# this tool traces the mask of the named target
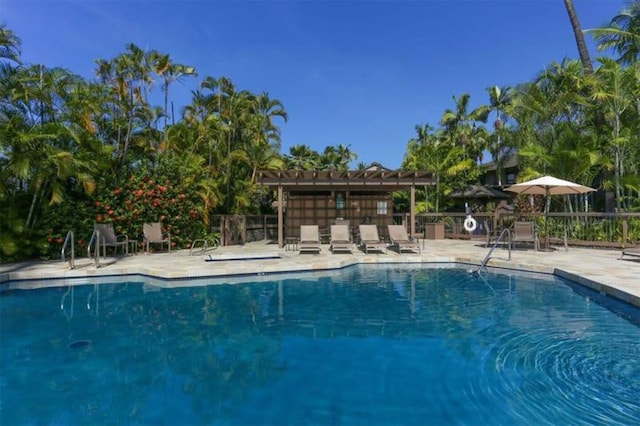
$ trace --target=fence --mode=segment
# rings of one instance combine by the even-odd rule
[[[211,231],[219,236],[222,245],[241,244],[254,241],[271,240],[277,240],[278,236],[277,221],[277,215],[216,215],[211,217]]]
[[[473,215],[479,225],[471,235],[464,230],[463,223],[467,215],[463,213],[425,213],[416,216],[416,232],[422,233],[427,223],[445,223],[445,236],[449,238],[462,238],[485,237],[487,233],[497,234],[501,229],[512,226],[516,220],[522,220],[535,222],[539,238],[546,238],[545,229],[550,239],[565,239],[565,234],[569,244],[579,246],[621,248],[637,244],[640,240],[640,213],[549,213],[546,226],[544,214],[540,213],[518,214],[504,214],[497,216],[490,213],[481,213]],[[401,217],[395,221],[402,221]]]
[[[640,213],[548,213],[547,233],[550,239],[564,239],[565,234],[569,245],[596,247],[621,248],[640,243]],[[545,238],[545,219],[543,213],[515,214],[503,214],[498,216],[490,213],[473,213],[478,226],[471,234],[464,230],[463,223],[466,218],[466,213],[423,213],[416,216],[416,233],[423,236],[427,224],[444,223],[445,238],[469,239],[474,238],[486,238],[487,233],[496,234],[505,227],[511,227],[516,220],[535,221],[539,238]],[[243,216],[217,215],[212,217],[211,226],[212,232],[217,233],[223,245],[240,244],[247,242],[266,240],[278,240],[277,215],[251,215]],[[393,219],[395,223],[408,225],[409,214],[394,214]]]

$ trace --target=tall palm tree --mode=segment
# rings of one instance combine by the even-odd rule
[[[573,5],[573,0],[564,0],[565,7],[567,11],[574,34],[580,58],[585,71],[589,74],[594,74],[593,65],[587,48],[586,43],[577,14]]]
[[[164,94],[164,132],[166,137],[167,122],[169,114],[168,108],[169,92],[169,88],[172,83],[182,81],[184,77],[191,76],[197,76],[195,67],[176,63],[172,61],[168,54],[163,54],[153,51],[151,61],[155,69],[156,74],[160,76],[162,80],[162,90]]]
[[[508,115],[507,110],[511,105],[511,88],[502,88],[498,86],[492,86],[487,89],[490,101],[489,108],[496,113],[496,119],[494,122],[494,133],[490,137],[488,141],[488,150],[492,156],[492,159],[496,166],[496,171],[498,179],[498,185],[502,186],[502,174],[505,162],[513,153],[513,147],[505,145],[503,143],[504,124]]]

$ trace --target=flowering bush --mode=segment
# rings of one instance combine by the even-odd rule
[[[132,175],[121,185],[110,189],[98,197],[95,203],[95,223],[113,223],[117,234],[126,234],[131,239],[142,241],[142,229],[143,223],[156,222],[162,223],[163,230],[171,233],[172,246],[182,248],[190,245],[193,238],[199,238],[207,232],[199,208],[199,198],[193,189],[186,186],[179,187],[173,185],[168,178],[153,179],[147,172],[137,175]]]

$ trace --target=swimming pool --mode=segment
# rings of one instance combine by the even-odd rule
[[[598,294],[579,294],[561,278],[529,273],[487,273],[476,279],[460,268],[435,269],[414,265],[365,265],[337,271],[222,280],[232,285],[206,285],[207,280],[172,283],[148,281],[0,292],[0,424],[447,424],[629,424],[640,418],[640,326],[640,309],[624,305],[606,308],[592,301]]]

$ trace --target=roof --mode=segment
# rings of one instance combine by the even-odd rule
[[[365,167],[364,170],[369,171],[385,171],[390,172],[394,170],[388,168],[377,162],[371,162],[369,166]]]
[[[509,199],[513,197],[510,194],[484,186],[480,185],[469,185],[462,190],[458,190],[453,192],[449,195],[450,198],[473,199],[487,198],[488,199]]]
[[[403,188],[409,188],[416,185],[432,185],[436,183],[432,173],[423,171],[375,170],[364,170],[350,171],[302,171],[298,170],[288,171],[268,171],[264,170],[258,172],[258,183],[267,186],[282,186],[287,189],[307,190],[312,189],[320,190],[325,189],[380,190],[387,190],[391,191]]]
[[[519,159],[517,154],[514,154],[508,158],[503,165],[503,169],[515,168],[519,166]],[[495,161],[491,161],[486,163],[481,164],[480,167],[488,171],[495,171],[497,168]]]

